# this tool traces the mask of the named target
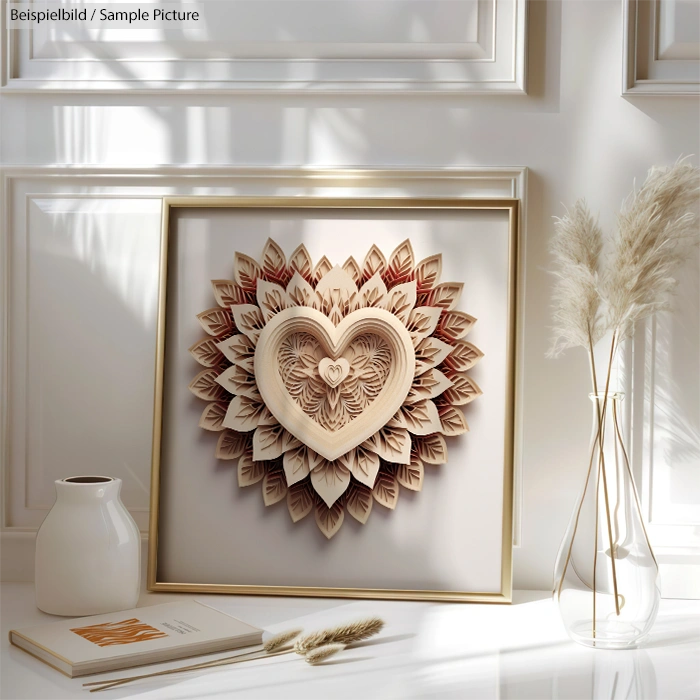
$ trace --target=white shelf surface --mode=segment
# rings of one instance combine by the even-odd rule
[[[146,680],[102,693],[95,697],[149,700],[229,699],[380,700],[423,698],[470,700],[559,699],[574,700],[611,698],[680,700],[700,697],[700,601],[662,600],[660,614],[647,642],[638,650],[606,651],[584,648],[568,640],[547,592],[516,592],[514,605],[436,604],[378,601],[202,595],[194,597],[273,633],[299,625],[310,631],[370,614],[380,614],[388,624],[381,636],[343,652],[322,666],[310,667],[294,654],[227,667]],[[183,665],[182,661],[143,667],[143,671],[124,671],[71,680],[8,643],[8,630],[57,619],[36,610],[32,583],[4,583],[0,588],[2,638],[0,695],[4,700],[88,698],[83,682],[143,673]],[[139,605],[150,605],[189,596],[144,593]],[[226,656],[218,653],[201,660]]]

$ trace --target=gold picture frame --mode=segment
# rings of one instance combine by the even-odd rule
[[[492,603],[510,603],[512,594],[512,548],[514,445],[516,392],[518,281],[520,248],[519,241],[519,199],[401,198],[250,197],[196,197],[167,197],[163,199],[160,262],[152,459],[147,587],[150,591],[171,592],[298,596]],[[346,210],[382,211],[461,212],[465,211],[496,212],[507,215],[507,317],[504,322],[507,332],[504,424],[503,447],[502,514],[500,548],[500,588],[497,592],[329,586],[269,585],[173,580],[164,580],[159,571],[159,556],[163,543],[159,528],[162,509],[160,493],[166,466],[162,460],[166,355],[166,327],[172,216],[175,211],[183,209],[223,209],[236,210],[327,210],[331,212]]]

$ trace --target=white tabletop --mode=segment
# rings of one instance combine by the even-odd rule
[[[642,648],[628,651],[602,651],[581,647],[568,640],[547,593],[517,592],[513,606],[440,604],[322,599],[202,596],[196,598],[274,633],[293,626],[297,621],[308,631],[371,614],[382,615],[388,626],[379,637],[347,650],[322,666],[311,667],[295,654],[232,666],[143,681],[92,696],[82,686],[83,681],[134,675],[129,670],[70,680],[7,642],[8,630],[56,619],[35,609],[32,584],[1,584],[2,641],[0,698],[7,700],[26,698],[49,700],[68,698],[138,698],[142,700],[168,700],[242,698],[249,700],[267,698],[316,700],[348,699],[453,698],[461,700],[516,699],[596,699],[695,700],[700,697],[700,601],[664,600],[650,639]],[[143,594],[140,606],[189,597],[184,595]],[[133,673],[176,667],[184,661],[146,667]]]

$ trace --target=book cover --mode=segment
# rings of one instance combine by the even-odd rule
[[[262,630],[250,625],[197,601],[186,600],[82,618],[67,619],[36,626],[10,631],[10,642],[67,675],[73,677],[155,663],[258,644],[262,642]]]

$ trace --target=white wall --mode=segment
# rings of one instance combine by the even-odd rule
[[[623,198],[652,164],[671,164],[679,155],[700,153],[700,104],[695,97],[621,97],[622,45],[622,16],[620,0],[532,0],[530,12],[528,96],[329,96],[307,95],[226,96],[204,95],[4,95],[1,108],[0,158],[3,165],[67,163],[108,165],[116,168],[162,164],[300,165],[394,167],[501,165],[523,165],[529,168],[527,268],[525,319],[522,527],[521,545],[515,552],[515,587],[549,589],[554,557],[581,483],[590,426],[587,377],[583,354],[573,352],[558,361],[544,359],[548,343],[550,280],[546,272],[548,239],[552,233],[552,216],[561,214],[564,206],[584,196],[609,230]],[[678,299],[678,304],[697,304],[697,299]]]

